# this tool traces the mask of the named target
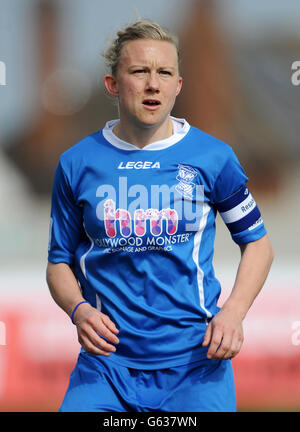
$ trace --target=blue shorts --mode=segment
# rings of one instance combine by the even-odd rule
[[[100,356],[94,357],[86,353],[80,353],[77,363],[70,377],[70,383],[59,411],[66,412],[205,412],[229,412],[236,411],[235,390],[231,360],[202,360],[185,365],[157,370],[142,370],[125,367]]]

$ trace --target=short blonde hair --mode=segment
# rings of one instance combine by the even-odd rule
[[[168,30],[162,27],[154,21],[143,19],[141,19],[117,32],[117,36],[105,53],[103,54],[106,64],[109,68],[112,75],[116,76],[120,57],[121,51],[126,42],[141,39],[166,41],[171,43],[176,47],[178,58],[178,65],[179,63],[179,46],[177,37]]]

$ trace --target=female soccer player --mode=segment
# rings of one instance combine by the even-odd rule
[[[108,93],[118,100],[119,119],[108,122],[103,129],[84,138],[61,156],[54,179],[51,216],[47,281],[54,300],[71,318],[77,329],[81,350],[60,411],[162,411],[167,412],[236,411],[234,383],[230,359],[239,352],[243,339],[242,321],[265,281],[274,255],[259,210],[246,185],[247,178],[234,153],[228,145],[188,124],[187,120],[171,117],[171,111],[183,84],[179,71],[177,42],[170,33],[151,21],[141,20],[120,31],[106,54],[106,60],[111,69],[103,80]],[[232,292],[221,309],[216,306],[221,289],[212,266],[216,211],[219,211],[234,240],[241,248],[241,260]]]

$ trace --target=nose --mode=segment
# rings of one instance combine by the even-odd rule
[[[158,92],[159,90],[159,78],[156,72],[155,73],[154,71],[149,73],[147,83],[147,90],[150,91]]]

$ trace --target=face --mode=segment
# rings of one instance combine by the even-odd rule
[[[138,127],[145,127],[158,126],[169,120],[169,116],[175,102],[176,97],[180,92],[182,84],[182,79],[179,75],[178,66],[178,60],[176,47],[172,43],[164,41],[148,40],[134,40],[126,43],[122,49],[117,72],[116,77],[109,75],[105,76],[105,85],[110,94],[119,98],[119,102],[120,118],[123,123],[132,124]]]

